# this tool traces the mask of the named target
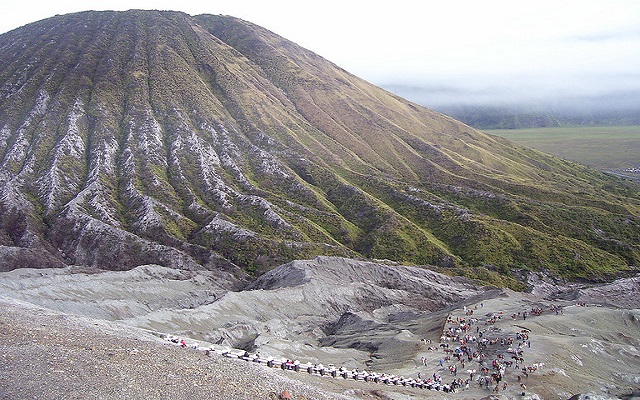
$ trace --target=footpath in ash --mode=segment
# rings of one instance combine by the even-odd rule
[[[541,398],[528,388],[545,367],[548,361],[535,356],[536,340],[529,329],[523,324],[543,314],[562,317],[564,304],[550,302],[546,304],[510,302],[507,308],[503,300],[488,299],[450,312],[443,327],[442,335],[436,339],[422,338],[424,349],[413,372],[406,370],[405,374],[378,372],[355,369],[349,369],[331,364],[306,363],[293,359],[276,359],[256,353],[216,345],[201,347],[174,336],[167,334],[166,339],[183,347],[191,347],[204,351],[207,356],[216,353],[229,358],[238,359],[288,371],[297,372],[319,377],[358,381],[382,385],[391,391],[399,387],[444,394],[460,394],[459,398],[475,398],[500,395],[510,398],[527,399]]]

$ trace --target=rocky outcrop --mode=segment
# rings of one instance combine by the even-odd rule
[[[640,276],[636,276],[625,278],[621,278],[609,283],[603,284],[592,284],[564,282],[552,279],[539,273],[529,274],[528,282],[531,286],[533,294],[539,297],[551,300],[558,299],[570,300],[578,303],[589,304],[607,305],[612,307],[633,309],[634,308],[640,308]]]
[[[601,285],[579,289],[575,300],[587,303],[608,304],[612,306],[624,308],[640,308],[640,277],[637,276],[632,278],[625,278],[618,280],[606,285]]]

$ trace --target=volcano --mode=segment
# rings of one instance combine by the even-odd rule
[[[147,263],[183,270],[208,270],[224,272],[232,285],[286,262],[322,255],[364,259],[384,259],[406,264],[429,265],[438,270],[522,289],[521,274],[541,270],[562,279],[600,281],[633,272],[640,259],[640,196],[638,187],[619,178],[524,147],[480,131],[394,95],[351,74],[318,55],[250,22],[228,16],[133,10],[124,12],[84,12],[52,17],[0,35],[0,271],[73,265],[125,271]]]

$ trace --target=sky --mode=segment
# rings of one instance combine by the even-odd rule
[[[640,91],[640,0],[440,0],[398,0],[392,1],[328,0],[309,2],[282,0],[178,0],[77,1],[61,0],[40,3],[0,0],[0,33],[58,14],[89,10],[161,9],[182,11],[194,15],[203,13],[232,15],[260,25],[320,55],[347,70],[377,85],[418,93],[426,90],[436,102],[439,94],[491,101],[526,96],[534,98],[564,95],[595,96],[611,92]]]

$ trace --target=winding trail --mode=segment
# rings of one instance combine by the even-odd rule
[[[425,355],[421,357],[419,371],[416,378],[389,373],[381,373],[320,364],[305,363],[292,359],[276,359],[238,349],[217,345],[202,347],[196,344],[189,345],[184,339],[168,334],[166,339],[179,346],[192,348],[202,351],[208,356],[216,354],[229,358],[237,359],[287,371],[300,372],[319,377],[326,377],[368,382],[390,386],[400,386],[452,393],[456,393],[476,389],[480,389],[489,393],[525,396],[526,392],[526,384],[536,371],[544,368],[544,363],[525,363],[525,351],[531,347],[531,330],[515,322],[533,318],[544,313],[562,314],[562,307],[555,305],[541,307],[537,306],[508,314],[503,311],[491,311],[481,302],[471,307],[465,306],[450,313],[445,323],[438,344],[423,338],[424,345],[427,346]]]

